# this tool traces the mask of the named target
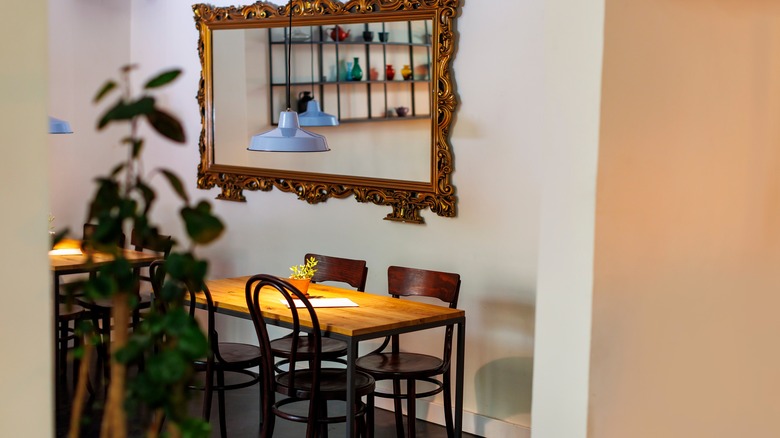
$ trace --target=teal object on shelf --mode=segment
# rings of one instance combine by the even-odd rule
[[[362,79],[363,73],[362,69],[360,66],[358,61],[359,61],[357,57],[355,57],[354,60],[354,65],[352,69],[351,75],[351,79],[354,81],[359,81]]]

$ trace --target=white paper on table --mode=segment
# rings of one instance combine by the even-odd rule
[[[358,307],[358,304],[347,298],[310,298],[309,301],[313,307],[317,308],[336,307]],[[295,304],[296,308],[300,308],[305,307],[301,300],[294,299],[293,301]],[[279,300],[289,308],[290,307],[288,303],[284,298]]]
[[[76,248],[64,248],[60,249],[55,249],[48,251],[49,255],[82,255],[82,251],[80,249]]]

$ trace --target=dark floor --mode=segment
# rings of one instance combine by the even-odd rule
[[[258,386],[249,387],[226,392],[227,432],[229,437],[234,438],[250,437],[255,438],[259,436],[259,406],[260,398]],[[86,413],[81,437],[99,437],[99,419],[102,402],[101,397],[95,397]],[[375,438],[387,438],[396,436],[395,429],[394,416],[392,412],[377,408],[375,416]],[[67,437],[70,410],[71,393],[66,389],[61,391],[65,396],[59,397],[60,401],[57,408],[57,437]],[[295,423],[276,418],[274,437],[300,437],[305,435],[305,424]],[[447,437],[446,430],[441,426],[416,419],[417,437],[432,438]],[[211,418],[212,437],[219,437],[219,422],[217,410],[217,400],[215,394]],[[199,416],[202,400],[200,391],[193,391],[193,397],[190,403],[191,415]],[[329,437],[340,437],[345,435],[345,424],[334,424],[329,427]],[[138,426],[133,426],[136,422],[130,421],[130,437],[144,437],[143,430]],[[463,434],[464,437],[478,438],[474,435]]]

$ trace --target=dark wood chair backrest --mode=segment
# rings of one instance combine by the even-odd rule
[[[329,256],[309,253],[305,255],[304,262],[313,256],[317,262],[316,271],[314,276],[311,281],[315,283],[330,281],[345,283],[353,287],[362,292],[365,291],[368,270],[365,260],[359,260]]]
[[[459,294],[460,284],[460,278],[459,274],[410,268],[395,266],[388,267],[388,292],[395,297],[408,296],[434,297],[448,304],[451,309],[456,307]]]
[[[137,251],[151,251],[159,253],[165,258],[170,254],[173,246],[173,241],[172,236],[159,234],[153,231],[144,234],[133,228],[131,235],[131,246]]]
[[[152,230],[146,233],[142,233],[133,228],[131,235],[131,245],[135,251],[150,251],[155,252],[161,255],[166,260],[172,249],[174,243],[172,236],[159,234]],[[151,282],[151,275],[144,275],[145,268],[136,268],[136,273],[141,281]]]
[[[201,289],[190,287],[186,287],[184,300],[190,317],[195,319],[196,301],[196,296],[198,292],[202,292],[205,296],[207,317],[206,332],[210,347],[210,351],[216,356],[218,360],[223,360],[219,352],[219,346],[218,334],[216,330],[215,319],[216,308],[209,290],[204,284]],[[168,301],[163,291],[165,276],[165,260],[159,260],[151,263],[149,267],[149,276],[155,296],[155,304],[163,313],[167,311],[168,305]],[[208,360],[213,360],[213,356],[209,355]]]
[[[458,299],[461,282],[459,274],[403,267],[391,266],[388,269],[388,292],[395,298],[416,296],[421,297],[433,297],[447,303],[450,308],[456,308]],[[453,325],[448,325],[445,330],[444,349],[442,358],[444,362],[443,369],[449,369],[450,360],[452,349]],[[386,338],[384,343],[375,351],[382,351],[390,342],[392,351],[396,353],[400,351],[400,339],[397,334]]]
[[[98,230],[98,224],[86,223],[83,226],[82,236],[82,240],[86,241],[92,238]],[[125,248],[126,237],[124,233],[121,233],[120,238],[118,242],[116,242],[116,246],[120,248]]]

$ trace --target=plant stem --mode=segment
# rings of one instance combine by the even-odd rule
[[[128,336],[129,317],[128,292],[120,291],[114,296],[111,315],[115,327],[110,345],[111,379],[107,399],[104,410],[103,423],[101,429],[101,438],[126,438],[126,414],[124,408],[126,373],[126,365],[115,360],[115,354],[127,344]]]
[[[73,405],[70,420],[70,424],[68,438],[79,438],[80,432],[81,418],[85,402],[87,390],[88,375],[94,347],[90,342],[85,342],[83,358],[80,364],[78,376],[78,381],[73,400]]]

